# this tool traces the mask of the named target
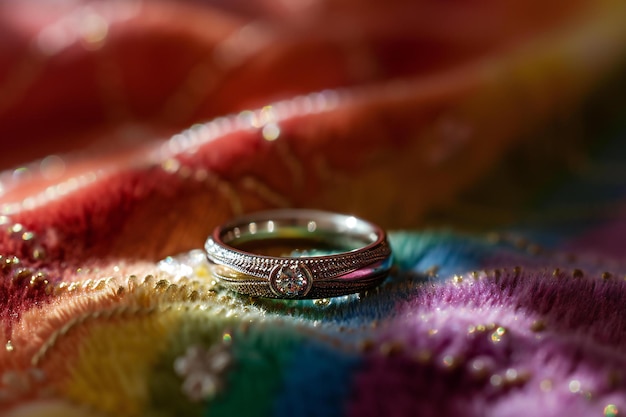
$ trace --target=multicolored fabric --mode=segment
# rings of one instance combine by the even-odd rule
[[[616,416],[626,411],[626,213],[622,207],[626,189],[626,104],[623,71],[626,54],[626,7],[622,0],[473,2],[393,1],[271,2],[249,2],[62,2],[7,2],[0,5],[0,145],[0,224],[0,347],[0,410],[8,416],[360,416]],[[388,229],[395,265],[391,276],[374,291],[329,299],[293,301],[248,298],[220,288],[211,275],[201,246],[213,227],[236,214],[272,207],[312,207],[360,215]]]

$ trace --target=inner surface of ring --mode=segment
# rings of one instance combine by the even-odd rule
[[[224,243],[234,248],[259,255],[281,257],[321,256],[347,252],[363,248],[375,242],[379,237],[373,227],[366,222],[349,216],[340,216],[327,221],[300,219],[270,220],[245,223],[230,228],[222,232],[221,238]]]

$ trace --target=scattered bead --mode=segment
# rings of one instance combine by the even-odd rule
[[[510,386],[518,386],[527,382],[530,378],[530,374],[525,371],[519,371],[513,368],[510,368],[506,370],[504,378],[506,383]]]
[[[501,341],[507,330],[503,327],[499,327],[494,331],[492,332],[491,337],[491,341],[495,343],[497,343]]]
[[[21,283],[24,280],[30,278],[32,273],[31,270],[27,269],[18,269],[14,274],[13,278],[13,282],[17,284],[17,283]]]
[[[501,375],[497,374],[493,374],[490,378],[490,384],[495,387],[500,387],[502,386],[504,381]]]
[[[601,278],[604,280],[608,280],[612,278],[612,274],[609,272],[604,272],[601,274]]]
[[[569,391],[572,393],[579,393],[581,389],[581,386],[580,381],[576,380],[571,380],[568,385]]]
[[[517,370],[513,368],[510,368],[506,370],[505,375],[505,379],[508,381],[513,381],[517,379],[518,375],[518,374]]]
[[[613,404],[609,404],[604,407],[603,414],[604,412],[604,417],[617,417],[619,413],[619,410],[617,406]]]
[[[313,304],[319,307],[326,307],[330,305],[331,304],[331,300],[327,298],[323,298],[321,299],[317,299],[313,301]]]
[[[487,377],[491,373],[493,369],[493,360],[488,357],[478,357],[471,361],[469,368],[470,373],[477,379],[483,379]]]
[[[20,259],[15,256],[8,256],[6,257],[1,257],[0,260],[0,264],[3,269],[8,269],[20,264]]]
[[[583,271],[579,269],[574,269],[574,270],[572,274],[573,277],[578,279],[583,277],[584,275]]]
[[[23,225],[19,223],[15,223],[9,227],[9,232],[15,234],[21,233],[24,229]]]
[[[14,351],[14,347],[11,340],[8,340],[5,345],[5,350],[8,352],[12,352]]]
[[[480,324],[475,326],[475,331],[481,333],[485,332],[487,330],[485,325],[482,325]]]
[[[280,126],[276,123],[269,123],[262,127],[262,135],[265,140],[270,141],[274,141],[279,138],[281,131]]]

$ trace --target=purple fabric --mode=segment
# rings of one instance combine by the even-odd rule
[[[626,283],[621,279],[592,276],[575,278],[570,274],[539,270],[509,270],[476,279],[468,275],[444,285],[424,284],[416,290],[416,298],[399,306],[393,321],[374,342],[364,370],[358,374],[354,397],[349,408],[352,416],[409,415],[430,416],[453,415],[476,416],[522,416],[603,415],[605,406],[612,405],[621,410],[626,406],[626,385],[624,381],[626,358],[623,354],[626,337]]]

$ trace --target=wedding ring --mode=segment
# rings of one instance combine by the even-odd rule
[[[384,231],[378,226],[353,216],[313,210],[287,209],[256,213],[238,218],[216,228],[204,245],[212,272],[223,286],[240,293],[256,297],[299,299],[326,298],[360,292],[378,285],[388,275],[392,261],[391,251]]]

